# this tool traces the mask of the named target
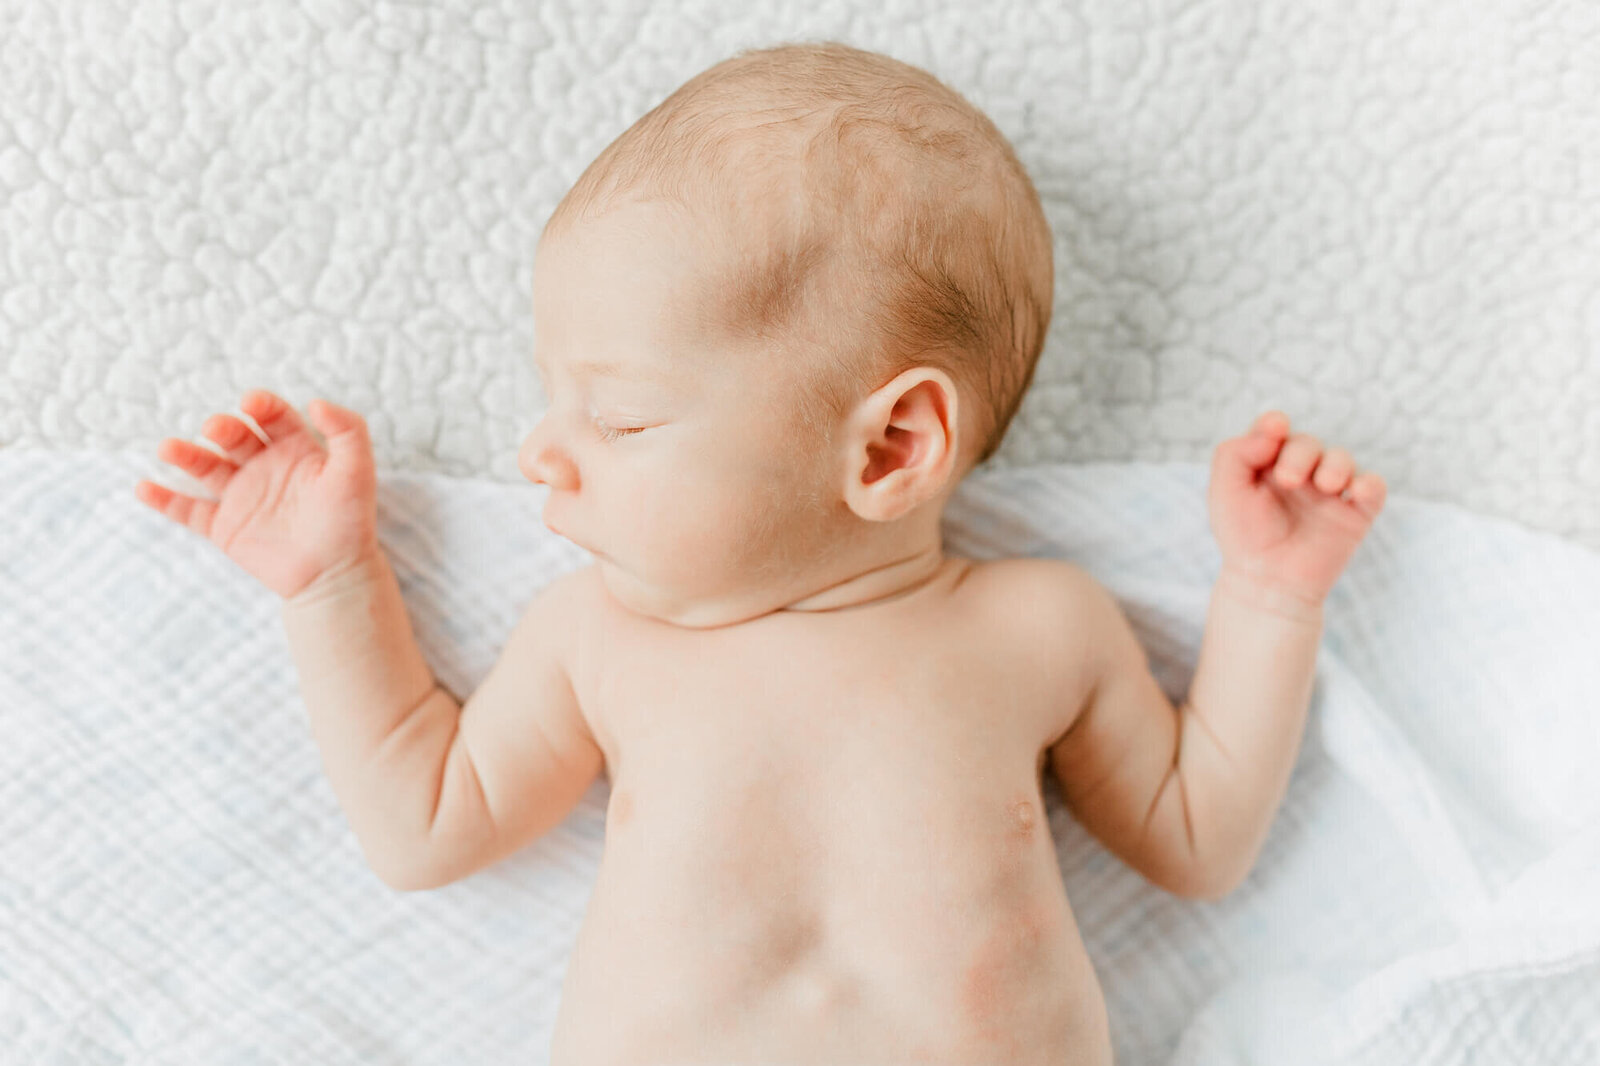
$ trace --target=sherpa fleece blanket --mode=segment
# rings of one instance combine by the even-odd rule
[[[1584,0],[1374,0],[1321,4],[1247,0],[813,0],[604,0],[374,0],[7,0],[0,4],[0,444],[153,448],[163,435],[196,433],[205,416],[256,386],[274,389],[301,407],[320,394],[368,414],[380,459],[394,468],[516,481],[514,450],[544,403],[532,371],[531,260],[543,222],[563,192],[607,142],[689,76],[738,50],[790,40],[837,39],[927,67],[991,115],[1034,176],[1055,234],[1058,302],[1035,383],[995,464],[1090,460],[1198,460],[1272,406],[1385,475],[1392,489],[1467,506],[1600,546],[1600,4]]]

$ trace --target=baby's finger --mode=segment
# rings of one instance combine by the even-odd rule
[[[1375,518],[1382,509],[1386,500],[1387,486],[1381,475],[1373,472],[1366,472],[1356,477],[1342,497],[1347,499],[1365,516],[1369,519]]]
[[[1284,438],[1289,435],[1290,427],[1290,421],[1287,415],[1281,411],[1274,409],[1263,413],[1256,419],[1249,431],[1253,434],[1263,434],[1267,436],[1278,438]]]
[[[212,451],[192,442],[173,438],[166,438],[158,445],[157,456],[160,460],[177,467],[204,485],[207,490],[220,497],[238,469],[234,463]]]
[[[1270,467],[1278,456],[1283,440],[1273,436],[1253,432],[1232,442],[1234,454],[1250,467],[1253,472]]]
[[[1317,465],[1312,479],[1316,489],[1331,495],[1340,494],[1350,481],[1354,470],[1354,461],[1349,452],[1342,448],[1335,447],[1324,453]]]
[[[271,444],[298,433],[307,432],[307,425],[295,408],[282,398],[270,391],[258,389],[247,392],[241,400],[240,409],[260,426]]]
[[[259,437],[240,419],[232,414],[218,414],[208,417],[202,428],[202,435],[217,445],[235,466],[242,466],[265,447]]]
[[[1283,441],[1277,438],[1252,432],[1248,435],[1223,441],[1215,449],[1211,471],[1212,484],[1231,491],[1244,491],[1253,487],[1258,472],[1271,466]]]
[[[372,461],[370,434],[364,419],[359,413],[318,397],[308,407],[314,425],[326,440],[332,464],[335,469],[359,478],[368,476]]]
[[[1278,458],[1274,473],[1277,483],[1286,488],[1294,488],[1304,483],[1322,452],[1321,442],[1315,437],[1302,433],[1295,433],[1286,441]]]
[[[135,490],[137,498],[160,513],[207,538],[217,509],[217,502],[197,499],[173,491],[161,485],[142,479],[136,485]]]

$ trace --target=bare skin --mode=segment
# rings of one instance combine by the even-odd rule
[[[533,599],[489,675],[464,703],[440,687],[419,651],[374,524],[372,453],[360,415],[320,400],[310,410],[324,445],[282,398],[256,390],[240,403],[263,433],[218,414],[204,428],[221,455],[169,438],[160,453],[218,496],[202,501],[141,481],[138,498],[207,538],[276,593],[311,723],[331,785],[373,870],[395,889],[429,889],[469,875],[535,840],[565,817],[601,772],[612,780],[605,852],[565,985],[551,1053],[555,1066],[699,1063],[952,1063],[1109,1062],[1105,1005],[1064,893],[1039,794],[1042,767],[1051,766],[1071,815],[1152,883],[1185,897],[1217,898],[1247,875],[1285,790],[1305,721],[1325,597],[1384,503],[1384,481],[1271,412],[1216,449],[1208,501],[1222,560],[1193,682],[1179,707],[1162,694],[1117,603],[1079,567],[1045,558],[972,562],[943,552],[939,517],[971,459],[968,401],[938,367],[913,367],[873,390],[836,424],[810,436],[792,420],[794,377],[748,353],[718,350],[688,305],[679,279],[697,268],[693,228],[664,208],[629,206],[542,244],[534,271],[540,362],[552,403],[518,455],[525,476],[549,489],[544,523],[594,553],[596,563],[552,582]],[[611,376],[580,365],[592,359],[619,364]]]
[[[593,568],[576,578],[584,608],[575,690],[602,748],[612,784],[604,857],[567,978],[551,1056],[554,1063],[797,1062],[833,1063],[1000,1063],[1109,1062],[1110,1050],[1102,997],[1064,893],[1039,787],[1047,747],[1063,731],[1062,714],[1086,695],[1080,661],[1063,650],[1083,645],[1064,615],[1056,625],[1032,625],[1007,607],[1052,580],[1050,561],[977,562],[946,556],[933,576],[889,598],[824,612],[778,612],[731,627],[694,631],[642,617],[615,604]]]

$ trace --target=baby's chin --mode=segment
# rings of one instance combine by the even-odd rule
[[[682,628],[709,629],[746,621],[771,610],[675,594],[640,580],[636,576],[607,558],[596,557],[597,571],[610,598],[619,606],[635,614]]]
[[[616,604],[633,613],[662,621],[672,621],[674,615],[680,613],[681,609],[670,597],[663,595],[609,558],[595,555],[595,564],[602,583],[610,597]]]

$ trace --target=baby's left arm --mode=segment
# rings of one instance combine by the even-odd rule
[[[1376,473],[1356,475],[1349,454],[1301,433],[1289,436],[1288,419],[1276,411],[1259,418],[1250,434],[1218,445],[1209,488],[1211,523],[1224,559],[1210,605],[1200,656],[1187,698],[1175,709],[1157,685],[1131,627],[1107,591],[1086,580],[1083,599],[1095,645],[1089,661],[1095,678],[1090,698],[1049,754],[1066,804],[1086,829],[1151,881],[1180,895],[1212,899],[1231,891],[1251,869],[1284,794],[1303,730],[1321,634],[1323,601],[1382,507],[1387,489]]]

